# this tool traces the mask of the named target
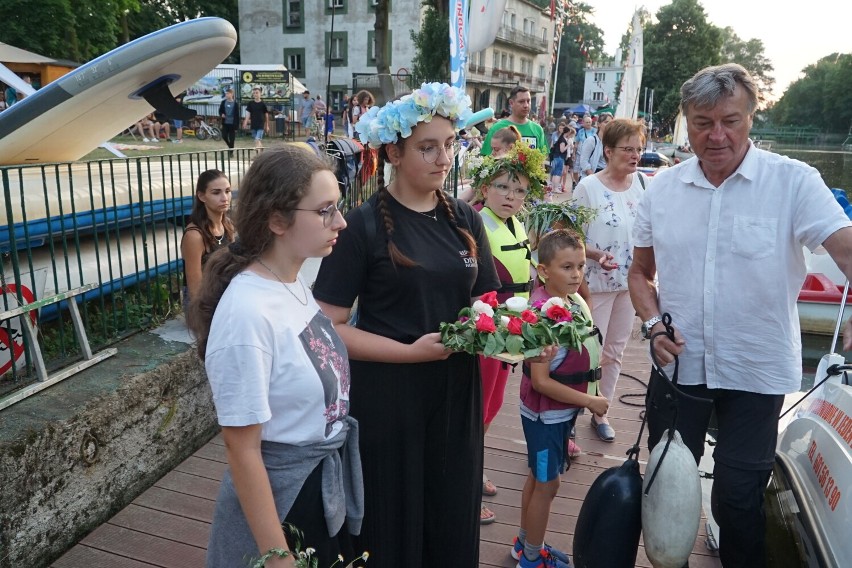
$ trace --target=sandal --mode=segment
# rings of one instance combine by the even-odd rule
[[[480,521],[480,525],[485,525],[493,523],[496,519],[496,514],[484,505],[481,506]]]
[[[497,495],[497,488],[492,481],[485,476],[483,476],[482,494],[489,497]]]
[[[582,449],[575,443],[575,441],[569,438],[567,446],[568,456],[572,458],[578,457],[582,453]]]

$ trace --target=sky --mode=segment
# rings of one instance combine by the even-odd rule
[[[803,2],[788,0],[759,2],[755,0],[700,0],[709,22],[721,28],[730,26],[743,41],[755,38],[763,40],[765,56],[773,63],[775,83],[773,95],[779,99],[790,83],[801,77],[801,69],[834,52],[852,53],[852,35],[849,24],[852,19],[852,4],[846,0],[807,0]],[[654,15],[660,7],[670,4],[672,0],[647,0],[640,2],[629,0],[581,0],[596,9],[592,20],[604,33],[607,54],[613,55],[629,25],[635,8],[643,6]]]

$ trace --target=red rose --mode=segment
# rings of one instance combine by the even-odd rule
[[[493,308],[497,307],[498,304],[497,299],[497,295],[496,291],[492,291],[486,293],[482,295],[479,299]]]
[[[521,153],[519,153],[518,155],[518,159],[522,165],[526,163],[527,157],[525,154]]]
[[[507,328],[510,333],[516,335],[522,335],[522,330],[523,320],[517,317],[510,316],[510,319]]]
[[[557,322],[572,321],[573,317],[570,312],[570,311],[563,307],[558,305],[553,305],[546,311],[546,316],[550,319]]]
[[[496,329],[493,318],[490,317],[484,314],[480,314],[475,323],[476,331],[483,332],[492,333],[496,331]]]
[[[534,324],[538,322],[538,317],[535,313],[530,310],[524,310],[520,315],[520,319],[527,323]]]

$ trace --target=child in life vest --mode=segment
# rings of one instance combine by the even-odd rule
[[[502,303],[514,296],[528,298],[532,287],[530,276],[531,260],[530,246],[525,227],[515,216],[520,211],[528,196],[541,196],[546,179],[542,154],[531,149],[517,139],[502,151],[500,157],[488,156],[473,172],[472,188],[482,197],[482,205],[479,212],[488,238],[501,286],[497,291],[497,301]],[[496,359],[480,356],[480,374],[482,382],[483,419],[486,432],[502,406],[510,366]],[[483,496],[496,496],[497,488],[483,472]],[[480,515],[480,523],[487,524],[493,523],[497,516],[483,504]]]
[[[567,451],[570,431],[580,410],[585,407],[596,413],[607,410],[610,402],[598,392],[600,344],[599,336],[595,333],[586,339],[580,352],[560,348],[556,356],[549,363],[525,362],[520,389],[520,412],[528,453],[529,474],[523,490],[520,529],[511,551],[512,557],[519,560],[518,568],[563,568],[569,565],[564,553],[543,544],[551,505],[559,489],[561,473],[570,467],[571,459]],[[585,253],[582,239],[570,230],[558,229],[542,237],[538,250],[539,262],[537,269],[545,285],[534,290],[530,298],[532,305],[543,301],[542,313],[556,305],[569,306],[577,304],[591,321],[591,311],[577,291],[584,277]]]

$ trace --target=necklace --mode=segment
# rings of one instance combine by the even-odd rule
[[[303,306],[307,306],[308,301],[308,297],[307,292],[301,280],[297,275],[297,280],[300,283],[305,299],[303,300],[291,290],[290,286],[279,277],[277,273],[268,266],[258,257],[258,262],[272,274],[276,277],[276,278],[295,299]]]
[[[433,211],[427,212],[417,212],[420,214],[435,221],[437,221],[437,207],[432,210]]]
[[[220,236],[213,235],[213,238],[216,239],[217,245],[220,246],[222,245],[223,240],[225,236],[224,231],[223,234]]]

